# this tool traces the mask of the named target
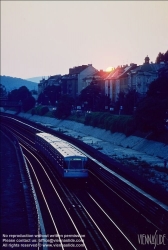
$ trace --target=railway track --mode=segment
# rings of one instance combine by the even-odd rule
[[[114,243],[116,246],[116,236],[120,234],[117,228],[110,225],[111,230],[112,230],[115,237],[111,237],[111,233],[107,238],[104,232],[104,219],[102,215],[102,211],[99,211],[95,214],[92,212],[97,210],[97,206],[89,196],[86,190],[79,189],[77,185],[75,190],[71,190],[71,187],[65,184],[60,178],[46,159],[38,159],[34,152],[32,152],[32,142],[30,151],[28,148],[27,140],[25,146],[23,144],[23,140],[17,132],[17,135],[15,134],[20,142],[27,161],[34,185],[36,188],[36,192],[39,198],[39,202],[45,227],[45,233],[51,235],[55,234],[62,235],[79,235],[79,240],[81,235],[84,236],[84,241],[85,245],[84,248],[89,249],[115,249],[113,248]],[[137,249],[131,245],[131,241],[129,240],[121,234],[120,237],[120,245],[124,240],[124,245],[128,245],[126,249]],[[118,245],[116,249],[122,249],[122,246],[118,247]],[[108,223],[112,224],[109,219],[108,218]],[[59,215],[59,221],[58,218],[58,213]]]
[[[150,223],[152,222],[145,217],[135,208],[126,201],[124,206],[122,202],[124,198],[109,186],[107,182],[102,181],[100,177],[95,174],[93,170],[90,170],[90,175],[89,184],[85,190],[81,189],[78,187],[75,188],[62,182],[61,181],[48,161],[46,161],[42,165],[47,166],[47,173],[52,181],[53,185],[50,182],[51,188],[55,187],[58,190],[66,208],[73,220],[81,235],[85,235],[86,249],[123,249],[123,246],[127,246],[126,249],[141,249],[138,244],[137,235],[140,233],[149,233],[150,232],[154,234],[155,230],[161,230]],[[26,141],[26,147],[30,147],[33,151],[34,142],[28,138],[24,138]],[[55,198],[51,198],[51,206]],[[41,170],[37,175],[37,176],[41,176]],[[44,175],[42,179],[47,179]],[[44,185],[43,189],[46,189],[46,185]],[[47,194],[51,192],[45,191]],[[53,210],[54,212],[55,207],[54,205]],[[44,213],[46,217],[46,212],[44,212]],[[37,164],[34,164],[35,167]]]

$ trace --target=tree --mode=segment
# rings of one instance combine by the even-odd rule
[[[40,93],[40,94],[37,101],[43,105],[47,105],[52,104],[50,105],[54,106],[56,105],[56,101],[58,101],[61,95],[61,87],[59,86],[51,85],[53,86],[48,86],[44,89],[43,93]]]
[[[167,78],[166,74],[162,74],[162,76],[152,82],[149,86],[149,88],[147,92],[147,96],[149,97],[153,97],[158,98],[162,100],[168,98],[168,76]]]
[[[75,101],[74,100],[71,96],[67,95],[64,95],[59,99],[58,103],[57,108],[55,112],[55,116],[60,119],[65,118],[71,114],[72,105],[73,105]]]
[[[136,123],[138,128],[143,131],[147,132],[151,131],[156,132],[163,130],[164,126],[164,122],[166,111],[168,108],[168,99],[162,100],[157,99],[159,98],[153,97],[147,97],[140,101],[140,102],[137,108],[136,115]]]
[[[47,105],[49,105],[49,100],[48,96],[43,93],[40,93],[37,100],[38,104]]]
[[[33,96],[32,98],[32,93],[29,91],[27,87],[23,86],[18,89],[13,90],[9,93],[8,98],[10,101],[19,102],[17,103],[21,102],[22,104],[23,111],[26,112],[30,109],[34,107],[35,103],[35,100]]]
[[[160,52],[159,53],[156,59],[156,63],[164,62],[168,62],[168,49],[165,54]]]
[[[164,62],[164,54],[160,52],[159,53],[156,59],[156,63]]]
[[[168,77],[166,73],[151,83],[147,92],[147,96],[143,99],[142,99],[137,107],[137,110],[135,116],[136,121],[138,128],[142,130],[147,132],[148,131],[159,132],[164,130],[165,124],[166,113],[168,109]]]
[[[4,85],[0,84],[0,97],[3,97],[7,95],[7,93],[6,89]]]
[[[33,95],[31,93],[26,86],[23,86],[18,89],[13,90],[9,93],[8,97],[10,101],[15,101],[19,102],[20,101],[24,102],[24,100]]]
[[[165,62],[168,62],[168,49],[164,55],[164,58]]]
[[[114,105],[115,107],[115,112],[116,114],[120,113],[126,115],[133,115],[134,113],[140,98],[138,92],[135,91],[137,90],[132,89],[127,93],[121,92],[118,94],[118,98]]]
[[[125,95],[127,95],[123,92],[119,92],[117,100],[115,103],[115,113],[119,113],[119,110],[122,110],[125,105]],[[122,112],[124,112],[123,110]]]
[[[82,90],[80,95],[79,96],[79,101],[81,104],[84,103],[86,104],[87,102],[87,108],[88,110],[97,111],[104,111],[105,107],[105,106],[109,106],[110,102],[110,98],[109,97],[102,94],[101,92],[101,88],[99,84],[98,85],[96,81],[92,81],[89,86]]]
[[[35,106],[35,98],[31,96],[27,97],[23,102],[22,107],[24,112],[26,112],[31,109]]]

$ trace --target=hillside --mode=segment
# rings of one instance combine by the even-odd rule
[[[5,85],[5,87],[7,91],[11,91],[15,89],[17,89],[23,86],[26,86],[30,91],[33,90],[37,90],[38,88],[38,84],[34,82],[29,81],[19,78],[7,76],[0,76],[0,82],[4,87]]]
[[[37,83],[41,82],[39,81],[42,80],[42,78],[45,78],[46,80],[46,77],[41,77],[43,76],[39,77],[34,77],[26,79],[25,80]]]

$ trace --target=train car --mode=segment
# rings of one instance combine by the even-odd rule
[[[35,137],[35,143],[36,149],[44,154],[53,164],[57,170],[58,173],[64,178],[87,178],[88,176],[88,171],[86,167],[88,158],[85,155],[75,148],[69,143],[59,138],[47,133],[37,133]]]

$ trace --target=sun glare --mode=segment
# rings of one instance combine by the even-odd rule
[[[113,67],[108,67],[106,70],[106,72],[111,72],[113,69]]]

